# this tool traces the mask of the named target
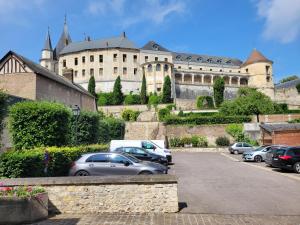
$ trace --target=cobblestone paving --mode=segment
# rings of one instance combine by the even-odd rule
[[[300,216],[263,216],[257,215],[253,216],[241,215],[225,215],[203,214],[150,214],[128,215],[106,214],[99,214],[95,215],[59,215],[38,223],[34,223],[34,225],[300,225]]]

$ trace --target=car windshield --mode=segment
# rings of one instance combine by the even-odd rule
[[[265,147],[266,146],[261,146],[257,148],[253,151],[260,151],[264,149]]]
[[[138,163],[142,161],[133,156],[126,153],[122,154],[127,157],[129,159],[135,163]]]

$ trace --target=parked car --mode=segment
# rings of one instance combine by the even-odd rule
[[[269,150],[284,147],[283,145],[264,145],[257,148],[252,151],[248,151],[244,152],[242,157],[244,161],[250,161],[261,162],[266,160],[266,156]]]
[[[171,152],[169,149],[163,148],[165,147],[157,144],[158,143],[163,143],[163,141],[161,140],[156,140],[155,142],[150,140],[112,140],[110,143],[110,151],[114,151],[116,148],[123,147],[139,147],[147,150],[152,153],[160,155],[166,157],[168,160],[168,162],[172,162],[172,157]]]
[[[273,153],[272,162],[272,166],[278,168],[286,170],[293,170],[297,173],[300,173],[300,147],[290,147],[286,148],[282,148],[278,149]]]
[[[88,154],[84,154],[81,158],[74,162],[69,172],[69,176],[88,176],[93,175],[97,176],[118,175],[137,175],[144,174],[142,175],[155,174],[167,174],[168,170],[166,166],[153,162],[148,162],[142,161],[128,154],[124,153],[92,153]]]
[[[283,145],[272,145],[270,149],[269,149],[267,153],[266,151],[265,161],[266,165],[272,167],[272,161],[273,155],[277,149],[283,148],[287,148],[289,146]]]
[[[167,158],[160,155],[154,154],[142,148],[136,147],[120,147],[116,149],[112,152],[122,153],[126,153],[131,155],[141,160],[148,161],[156,162],[167,166],[168,165],[168,161]]]
[[[229,147],[229,152],[232,154],[238,154],[248,151],[254,150],[254,147],[251,145],[247,143],[241,142],[237,142],[239,143],[235,143],[230,146]]]

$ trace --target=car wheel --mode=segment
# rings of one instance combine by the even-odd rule
[[[140,175],[149,175],[154,174],[152,172],[148,171],[143,171],[138,174]]]
[[[81,170],[77,172],[76,172],[75,176],[89,176],[90,175],[87,171]]]
[[[300,162],[298,162],[294,164],[293,168],[296,173],[300,173]]]
[[[238,150],[234,150],[233,152],[236,156],[237,154],[238,156],[239,152]]]
[[[258,155],[254,157],[254,161],[257,162],[262,162],[262,157],[259,155]]]

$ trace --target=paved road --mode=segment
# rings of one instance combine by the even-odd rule
[[[291,179],[273,171],[269,172],[259,168],[253,167],[241,162],[234,161],[218,153],[176,153],[173,155],[175,164],[169,173],[175,173],[179,178],[179,202],[186,203],[187,207],[182,209],[182,213],[222,214],[226,214],[231,215],[235,214],[286,215],[300,215],[300,181]]]

